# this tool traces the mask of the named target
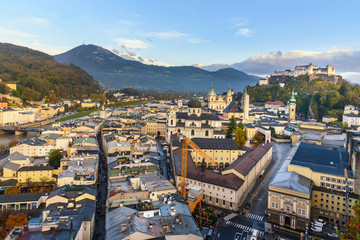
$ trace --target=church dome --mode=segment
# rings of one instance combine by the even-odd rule
[[[196,99],[192,99],[188,104],[188,107],[191,108],[201,108],[201,103],[200,101]]]

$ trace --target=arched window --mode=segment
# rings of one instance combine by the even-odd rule
[[[173,120],[171,120],[171,125],[173,125]]]
[[[180,129],[178,129],[178,133],[180,133]]]
[[[205,136],[209,136],[209,133],[207,129],[205,132]]]
[[[193,109],[193,113],[195,114],[195,109]]]
[[[191,130],[191,136],[194,136],[195,134],[194,130]]]

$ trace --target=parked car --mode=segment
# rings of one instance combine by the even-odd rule
[[[322,227],[324,226],[324,224],[319,222],[311,222],[311,225]]]
[[[318,227],[311,227],[311,230],[315,232],[322,232],[322,228]]]
[[[338,237],[338,234],[336,233],[328,233],[327,235],[330,237]]]

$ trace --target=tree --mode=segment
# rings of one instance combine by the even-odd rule
[[[245,131],[239,127],[234,130],[236,145],[242,147],[244,146],[246,142]]]
[[[19,191],[18,187],[14,186],[12,187],[6,188],[4,192],[6,194],[18,194],[19,192]]]
[[[346,229],[345,233],[343,233],[342,239],[350,240],[351,239],[360,239],[360,203],[359,198],[356,202],[354,207],[353,208],[355,215],[354,217],[350,218],[346,225]]]
[[[255,141],[256,139],[255,147],[256,147],[261,144],[264,140],[264,135],[262,133],[258,132],[257,132],[254,137]]]
[[[242,122],[239,122],[238,127],[238,128],[242,128],[240,129],[244,130],[244,126]]]
[[[237,127],[236,120],[234,116],[233,115],[230,119],[228,126],[227,132],[227,136],[225,137],[230,138],[234,137],[233,136],[233,132],[236,128]]]
[[[46,176],[44,176],[40,178],[40,180],[42,184],[42,186],[45,186],[45,183],[49,182],[49,178]]]
[[[9,148],[13,147],[14,146],[19,143],[19,141],[15,139],[14,139],[12,140],[11,140],[9,144]]]
[[[10,215],[7,220],[5,224],[7,229],[10,230],[11,230],[15,227],[17,227],[24,226],[28,224],[28,218],[26,214],[23,213],[19,213],[15,215]]]
[[[98,98],[101,104],[103,104],[107,99],[105,95],[104,94],[100,94],[99,93]]]
[[[56,150],[52,151],[49,155],[49,159],[48,164],[53,167],[57,169],[60,165],[60,161],[63,156],[63,155],[60,150]]]
[[[64,106],[64,112],[69,112],[69,106],[70,105],[66,104]]]

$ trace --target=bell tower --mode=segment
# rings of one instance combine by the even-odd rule
[[[226,101],[226,106],[230,104],[232,101],[232,92],[230,88],[230,84],[227,92]]]
[[[292,93],[291,97],[289,101],[289,122],[291,122],[295,120],[296,114],[296,103],[295,94],[293,90]]]

